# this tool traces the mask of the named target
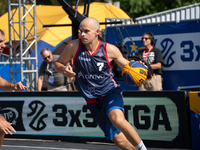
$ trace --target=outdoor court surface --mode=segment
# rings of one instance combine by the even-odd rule
[[[62,142],[50,140],[38,140],[20,139],[11,139],[5,138],[1,147],[0,150],[120,150],[119,148],[112,143],[106,143],[92,142],[80,143],[66,142]],[[148,150],[183,150],[183,149],[173,149],[165,148],[167,149],[161,148],[154,148],[150,147],[152,148],[148,148]],[[185,148],[184,150],[187,150]]]

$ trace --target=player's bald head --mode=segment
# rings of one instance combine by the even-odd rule
[[[80,26],[83,25],[87,25],[91,28],[96,29],[100,29],[100,25],[97,19],[90,17],[89,18],[85,18],[81,23]]]

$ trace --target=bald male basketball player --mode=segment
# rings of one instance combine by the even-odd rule
[[[123,57],[121,53],[118,48],[113,45],[107,43],[99,40],[98,36],[100,32],[100,26],[98,21],[94,18],[85,18],[80,24],[79,29],[81,33],[81,39],[77,39],[72,41],[67,45],[55,64],[56,71],[61,72],[67,77],[76,77],[77,86],[80,93],[85,99],[93,117],[101,129],[104,133],[106,138],[111,140],[119,147],[124,150],[130,150],[135,149],[142,150],[146,150],[145,146],[141,139],[133,127],[125,118],[123,113],[124,109],[122,91],[118,85],[113,78],[112,67],[112,62],[113,60],[117,63],[119,67],[123,68],[129,61]],[[73,71],[71,66],[64,66],[73,58],[74,60],[75,71]]]

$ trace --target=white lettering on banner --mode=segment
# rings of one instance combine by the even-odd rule
[[[164,61],[163,70],[200,70],[200,41],[199,43],[200,36],[200,32],[197,32],[193,33],[185,33],[175,34],[155,35],[154,37],[156,42],[155,43],[155,47],[159,48],[162,52],[163,57]],[[139,37],[130,37],[135,41],[141,41],[141,36]],[[127,37],[124,41],[125,44],[131,40]]]
[[[1,99],[6,99],[6,101],[14,101],[23,100],[25,101],[22,110],[22,120],[25,131],[17,131],[17,134],[32,135],[42,135],[71,136],[94,137],[104,137],[103,133],[97,125],[92,118],[90,111],[87,108],[85,100],[81,97],[41,97],[1,97]],[[172,141],[178,136],[179,132],[179,121],[176,104],[168,98],[164,97],[124,97],[125,115],[126,119],[132,124],[143,140],[144,139],[153,140],[168,141]]]

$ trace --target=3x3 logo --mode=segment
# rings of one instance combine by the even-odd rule
[[[44,123],[44,119],[48,117],[48,114],[42,114],[43,110],[44,110],[46,105],[40,101],[36,100],[34,101],[33,101],[28,105],[31,110],[31,112],[27,114],[27,118],[28,117],[34,116],[32,120],[29,125],[31,128],[37,131],[41,131],[42,130],[47,126],[45,122]]]

